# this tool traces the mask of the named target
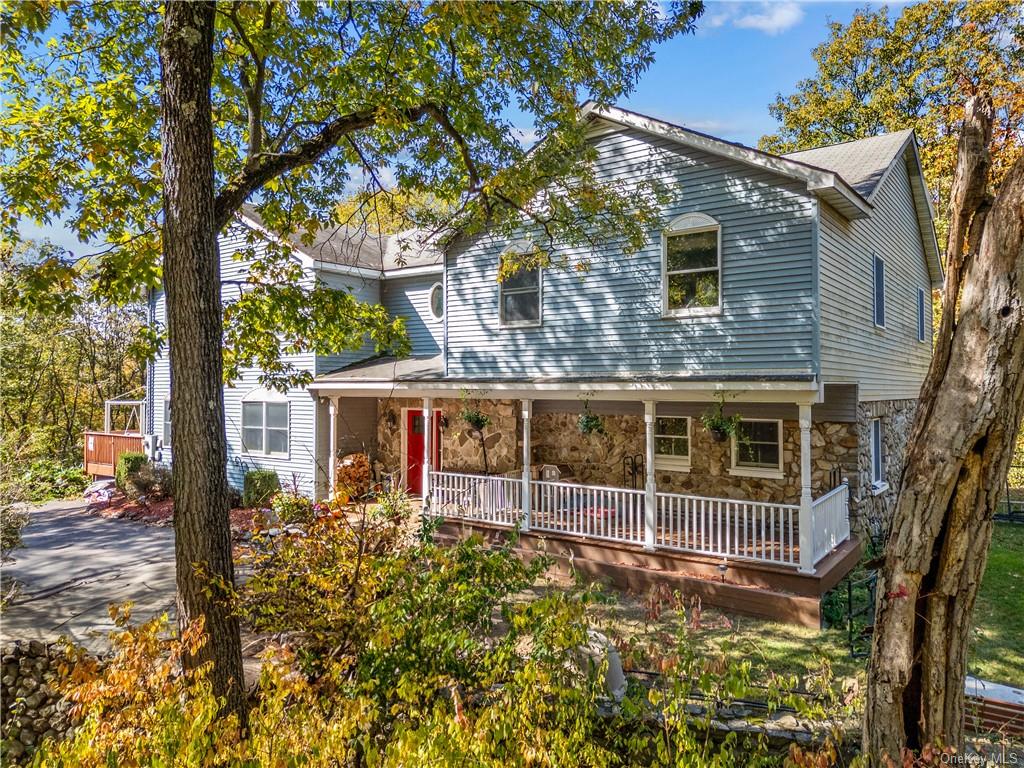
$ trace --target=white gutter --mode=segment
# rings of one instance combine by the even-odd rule
[[[449,397],[468,391],[475,397],[510,399],[529,399],[541,396],[545,399],[576,400],[582,395],[608,400],[638,400],[642,395],[655,396],[660,400],[712,402],[721,393],[755,402],[815,403],[820,401],[821,391],[817,380],[768,382],[760,381],[740,382],[736,381],[610,382],[512,382],[358,380],[342,381],[315,381],[306,388],[314,394],[337,393],[352,396],[426,396]]]

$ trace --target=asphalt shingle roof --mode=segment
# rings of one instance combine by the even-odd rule
[[[298,232],[289,238],[290,244],[298,251],[316,260],[326,262],[378,271],[389,271],[402,268],[440,264],[442,260],[442,251],[433,243],[427,242],[422,233],[412,230],[394,235],[374,235],[364,229],[341,225],[325,228],[313,233],[312,243],[305,244]],[[261,227],[265,225],[256,208],[250,204],[243,204],[242,215]]]
[[[785,154],[783,157],[837,173],[862,196],[869,199],[897,154],[912,134],[912,128],[902,131]]]

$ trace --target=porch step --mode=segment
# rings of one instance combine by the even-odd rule
[[[575,572],[597,580],[606,580],[620,590],[643,593],[658,585],[699,597],[703,603],[732,612],[818,628],[821,622],[821,596],[854,567],[860,555],[860,543],[855,540],[847,541],[821,561],[813,574],[801,574],[792,569],[760,563],[735,560],[728,562],[724,582],[719,567],[723,560],[694,554],[659,550],[650,552],[636,546],[612,542],[601,542],[564,535],[521,533],[515,550],[528,559],[545,553],[553,559],[556,569],[565,574]],[[509,529],[484,524],[447,521],[438,532],[440,541],[455,541],[475,533],[494,545],[505,542]]]

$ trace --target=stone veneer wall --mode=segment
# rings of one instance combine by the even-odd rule
[[[535,463],[570,464],[576,472],[576,479],[582,483],[618,486],[623,485],[622,461],[625,456],[644,455],[644,421],[642,416],[622,415],[602,416],[605,434],[582,435],[577,428],[577,414],[554,412],[534,415],[531,431]],[[659,490],[707,496],[798,504],[800,492],[799,425],[796,421],[783,421],[784,479],[753,478],[730,475],[731,458],[729,441],[718,443],[693,419],[691,423],[691,467],[689,472],[655,470]],[[856,423],[819,422],[812,425],[812,493],[816,496],[825,491],[832,468],[839,466],[844,476],[854,476],[857,470],[858,440]],[[643,477],[637,487],[643,487]]]
[[[886,530],[894,506],[897,488],[904,466],[906,450],[917,406],[917,399],[864,402],[858,403],[858,431],[860,446],[856,487],[852,488],[851,511],[851,523],[856,530],[878,536]],[[881,418],[884,450],[883,474],[889,488],[876,495],[871,492],[870,422],[876,418]]]
[[[534,413],[531,425],[532,460],[534,464],[571,464],[577,481],[585,484],[623,486],[622,458],[644,453],[644,417],[635,415],[602,415],[605,434],[582,435],[577,426],[578,414],[565,412]],[[788,503],[799,502],[799,422],[783,421],[785,479],[751,478],[730,475],[730,442],[717,443],[693,418],[691,429],[691,470],[687,472],[656,471],[658,489],[708,496]],[[831,469],[838,466],[854,488],[859,487],[858,457],[860,449],[857,423],[819,422],[812,424],[812,492],[816,497],[826,490]],[[485,434],[491,472],[499,473],[521,467],[522,426],[518,400],[469,400],[470,404],[492,417]],[[433,401],[448,422],[442,433],[442,468],[449,471],[482,472],[483,466],[481,447],[458,415],[466,405],[459,399]],[[379,401],[378,458],[386,472],[400,471],[402,408],[422,408],[422,399],[397,398]],[[637,486],[643,488],[642,476]]]
[[[520,450],[521,429],[518,400],[486,400],[434,399],[434,407],[442,413],[448,425],[442,427],[442,446],[441,457],[442,469],[457,472],[483,472],[483,455],[479,440],[470,431],[459,415],[467,405],[489,415],[492,421],[484,431],[490,470],[496,474],[521,467]],[[386,472],[402,471],[401,450],[402,408],[422,409],[422,398],[395,398],[378,401],[378,458]]]

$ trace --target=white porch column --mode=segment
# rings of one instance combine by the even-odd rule
[[[799,409],[801,489],[799,516],[799,566],[801,572],[814,572],[814,546],[811,479],[811,406],[800,404]]]
[[[522,518],[521,531],[529,532],[531,524],[531,433],[532,400],[522,400],[523,440],[523,452],[522,461],[523,465],[522,480]]]
[[[424,450],[422,466],[423,475],[422,486],[423,502],[425,507],[429,507],[430,491],[430,484],[431,462],[433,452],[432,437],[433,439],[432,418],[432,398],[423,397]]]
[[[337,478],[337,454],[338,450],[337,441],[337,430],[339,398],[335,395],[328,398],[329,418],[329,427],[328,431],[329,451],[328,469],[329,475],[329,481],[328,485],[330,498],[333,498],[336,492]]]
[[[645,529],[644,548],[650,550],[655,549],[656,509],[657,501],[654,459],[655,453],[655,409],[656,405],[654,401],[644,401],[645,419],[645,460],[646,474],[644,515]]]

